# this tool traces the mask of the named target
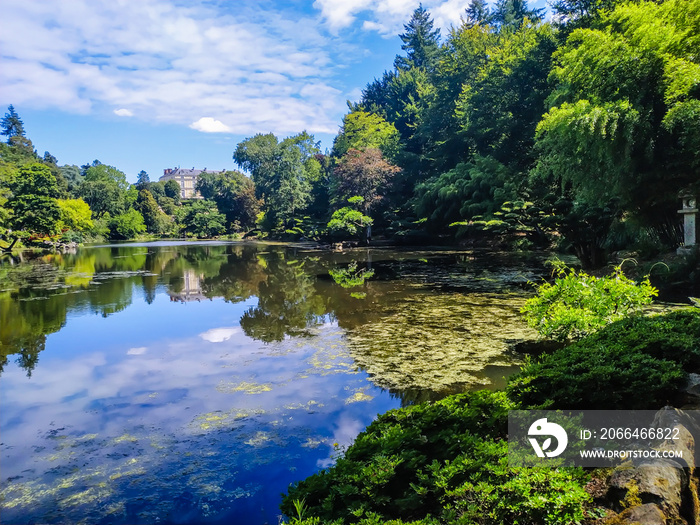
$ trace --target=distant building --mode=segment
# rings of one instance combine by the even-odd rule
[[[203,169],[205,170],[175,168],[173,169],[166,168],[163,175],[158,180],[165,182],[169,180],[174,180],[179,184],[181,191],[180,195],[182,199],[187,199],[202,198],[195,190],[196,183],[200,175],[205,172],[216,174],[224,173],[225,170],[218,171]]]

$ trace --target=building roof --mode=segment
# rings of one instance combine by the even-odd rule
[[[193,169],[178,168],[171,169],[164,169],[164,174],[158,180],[162,180],[167,177],[172,176],[194,176],[196,177],[205,172],[208,173],[212,173],[216,174],[220,173],[224,173],[225,170],[207,170],[206,168],[202,170],[191,168]]]

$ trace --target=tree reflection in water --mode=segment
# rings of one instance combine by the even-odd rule
[[[30,257],[18,264],[0,260],[0,276],[4,284],[0,294],[0,368],[14,355],[30,376],[46,346],[46,336],[59,331],[73,311],[90,312],[106,317],[127,308],[138,296],[151,305],[159,294],[167,293],[173,301],[186,302],[219,299],[232,303],[256,300],[240,317],[239,326],[248,337],[269,344],[290,337],[311,336],[310,327],[337,322],[357,366],[367,371],[378,385],[413,402],[500,380],[499,373],[508,373],[516,358],[506,351],[511,342],[534,337],[519,319],[518,308],[525,283],[536,278],[531,260],[503,259],[499,256],[461,252],[420,252],[385,250],[354,250],[344,253],[305,250],[295,246],[254,243],[186,243],[160,246],[156,243],[83,248],[72,254],[54,254]]]

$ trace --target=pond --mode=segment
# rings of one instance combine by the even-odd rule
[[[500,388],[521,362],[511,345],[535,337],[518,313],[534,282],[546,273],[542,258],[457,250],[367,249],[327,252],[296,244],[157,242],[80,248],[76,253],[4,258],[0,264],[0,404],[1,500],[3,523],[64,523],[111,524],[278,523],[280,495],[289,484],[328,466],[378,414],[400,406],[474,388]]]

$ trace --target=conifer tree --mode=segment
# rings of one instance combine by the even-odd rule
[[[2,128],[1,134],[8,137],[7,143],[10,144],[13,137],[25,137],[25,132],[23,126],[23,122],[11,104],[8,108],[8,113],[6,113],[1,122]]]
[[[467,22],[472,25],[489,23],[490,15],[486,0],[472,0],[469,6],[466,10],[467,18]]]
[[[428,11],[421,5],[414,11],[410,22],[404,25],[405,33],[399,35],[403,43],[401,47],[407,53],[405,57],[397,56],[394,63],[395,69],[406,71],[414,67],[433,70],[437,61],[440,49],[439,45],[440,35],[440,29],[433,29],[433,22]]]

